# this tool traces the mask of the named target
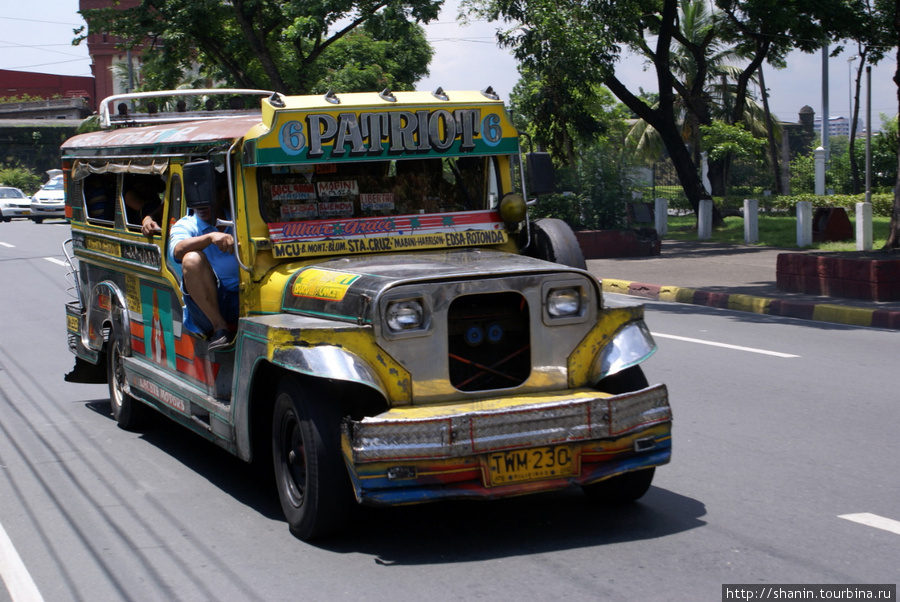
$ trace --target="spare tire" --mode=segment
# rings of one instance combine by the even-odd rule
[[[584,270],[587,268],[583,253],[572,229],[567,223],[559,219],[551,218],[543,218],[532,221],[530,225],[530,244],[524,251],[524,255]]]

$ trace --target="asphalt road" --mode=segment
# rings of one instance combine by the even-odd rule
[[[637,505],[615,510],[594,509],[578,491],[484,503],[452,503],[361,511],[346,538],[318,545],[305,544],[289,534],[272,488],[238,460],[164,419],[140,435],[123,431],[110,419],[106,385],[68,384],[61,378],[74,364],[65,339],[66,284],[60,242],[68,236],[64,223],[0,223],[0,528],[0,600],[392,600],[719,600],[723,583],[897,583],[900,572],[900,506],[897,355],[900,333],[801,321],[687,305],[650,302],[647,319],[661,349],[645,366],[650,381],[668,383],[675,415],[673,463],[658,470],[654,486]],[[877,527],[840,517],[867,513]]]

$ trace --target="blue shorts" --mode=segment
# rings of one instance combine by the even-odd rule
[[[183,295],[185,306],[184,326],[195,333],[213,334],[213,324],[192,299],[188,293],[184,292]],[[220,285],[217,290],[217,297],[220,313],[228,324],[237,324],[239,316],[239,296],[238,291],[232,291],[225,289]]]

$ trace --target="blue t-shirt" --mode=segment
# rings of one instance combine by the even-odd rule
[[[230,291],[238,291],[240,282],[238,261],[235,254],[221,251],[216,245],[210,244],[203,251],[206,255],[219,281],[220,288]],[[174,248],[182,240],[218,231],[215,226],[199,219],[195,214],[190,214],[176,221],[170,232],[168,252],[171,265],[176,266],[179,272],[178,277],[182,278],[180,271],[181,262],[174,258]],[[228,227],[225,232],[234,236],[232,228]]]

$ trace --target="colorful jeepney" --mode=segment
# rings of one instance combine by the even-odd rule
[[[272,462],[282,507],[293,532],[307,540],[338,528],[354,501],[374,505],[402,504],[452,498],[493,498],[579,486],[598,501],[623,502],[638,498],[649,488],[655,467],[669,462],[671,417],[665,385],[649,386],[639,365],[656,350],[639,307],[605,308],[599,283],[586,270],[572,232],[559,220],[529,220],[518,135],[500,101],[490,92],[408,92],[289,97],[268,91],[219,91],[260,103],[261,110],[191,111],[183,101],[174,113],[157,112],[156,106],[193,97],[174,91],[135,94],[103,101],[102,130],[73,137],[62,146],[76,299],[67,304],[69,346],[78,358],[70,380],[78,380],[98,367],[109,384],[113,416],[124,429],[142,428],[151,407],[249,462]],[[183,323],[181,273],[169,249],[168,234],[202,184],[220,181],[227,217],[219,226],[233,228],[240,271],[240,309],[232,348],[210,352],[205,334],[193,332]],[[138,215],[124,200],[127,189],[149,181],[159,187],[161,232],[143,235]]]

